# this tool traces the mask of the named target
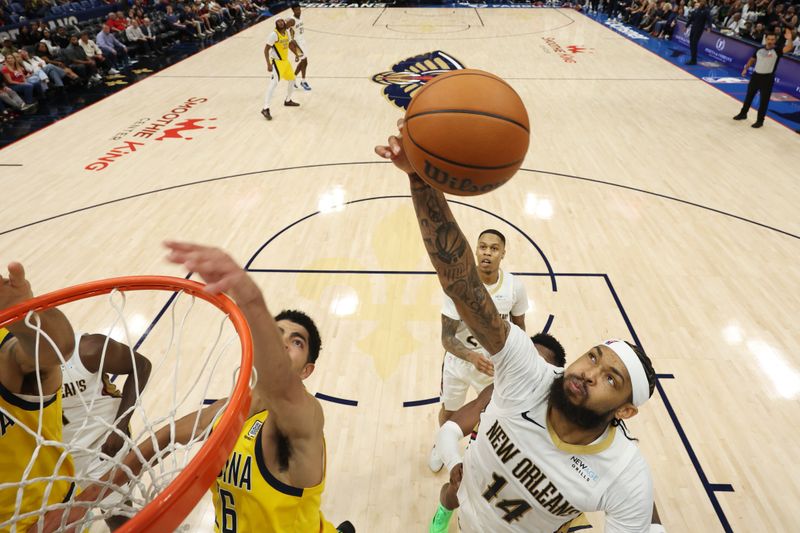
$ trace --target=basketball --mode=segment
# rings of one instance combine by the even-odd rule
[[[409,161],[420,177],[432,186],[446,193],[463,196],[479,195],[494,190],[510,179],[521,166],[529,147],[530,129],[526,108],[517,92],[502,79],[490,73],[472,69],[463,69],[438,76],[415,94],[406,111],[403,138],[403,147]]]

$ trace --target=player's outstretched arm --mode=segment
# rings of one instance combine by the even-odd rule
[[[62,362],[59,353],[65,360],[70,358],[74,349],[74,333],[69,322],[60,310],[54,308],[37,313],[41,328],[55,343],[56,349],[33,329],[26,325],[24,319],[11,324],[7,328],[14,336],[16,341],[10,346],[6,356],[9,360],[2,365],[0,380],[8,387],[17,392],[23,376],[36,370],[36,352],[37,336],[39,342],[38,365],[43,374],[59,367]],[[34,297],[29,282],[26,278],[23,266],[17,262],[13,262],[8,265],[8,277],[0,275],[0,309],[4,309]],[[32,322],[36,324],[36,316]]]
[[[254,346],[254,365],[257,375],[252,412],[268,409],[279,430],[288,438],[307,438],[321,435],[323,424],[322,409],[317,400],[307,392],[300,377],[291,367],[291,361],[285,346],[283,336],[268,309],[261,291],[252,279],[229,255],[220,249],[187,243],[168,242],[164,245],[170,250],[168,260],[185,266],[188,270],[196,272],[207,284],[205,290],[211,293],[225,292],[230,295],[242,310],[250,328]]]
[[[108,373],[128,376],[123,389],[119,407],[115,417],[117,432],[111,432],[102,447],[103,452],[112,457],[120,450],[124,443],[124,435],[129,435],[129,425],[133,412],[132,408],[142,393],[149,379],[152,367],[151,362],[141,354],[107,336],[98,334],[83,335],[79,342],[79,353],[83,364],[91,373]]]
[[[492,354],[499,352],[504,346],[509,330],[509,324],[502,319],[479,276],[470,245],[454,218],[443,194],[425,183],[418,177],[404,154],[400,136],[390,136],[386,146],[378,146],[374,149],[378,155],[393,162],[398,168],[409,175],[413,202],[424,244],[445,293],[453,300],[460,315],[480,344]],[[403,123],[399,123],[401,135]]]

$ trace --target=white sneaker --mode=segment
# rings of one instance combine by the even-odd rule
[[[119,71],[118,70],[114,68],[110,68],[108,72],[111,75],[118,75],[119,73]]]
[[[439,471],[443,468],[444,464],[437,451],[434,444],[431,450],[428,462],[428,465],[431,471],[435,473]]]

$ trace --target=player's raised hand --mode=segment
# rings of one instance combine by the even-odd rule
[[[399,118],[398,123],[399,132],[398,135],[393,135],[388,138],[387,145],[379,145],[375,147],[376,154],[385,159],[391,160],[396,167],[408,174],[415,174],[415,171],[409,162],[403,150],[402,143],[403,125],[403,120]]]
[[[470,356],[468,360],[472,363],[479,372],[483,373],[488,376],[494,376],[494,369],[492,361],[485,357],[479,353],[475,352],[471,352]]]
[[[241,305],[248,302],[252,299],[261,297],[261,292],[241,267],[225,252],[221,249],[190,243],[171,241],[167,241],[163,244],[169,251],[166,259],[173,263],[183,265],[187,270],[198,273],[206,284],[205,290],[210,293],[215,294],[222,292],[227,292]]]
[[[23,265],[17,262],[13,262],[8,265],[8,276],[6,277],[0,274],[0,309],[5,309],[28,299],[32,298],[33,294],[29,283],[25,277]]]

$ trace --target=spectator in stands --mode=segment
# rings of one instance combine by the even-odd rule
[[[780,40],[774,33],[767,35],[765,45],[757,49],[742,71],[741,76],[746,77],[748,69],[755,64],[743,106],[739,113],[732,118],[736,120],[743,120],[747,118],[747,114],[756,94],[759,93],[760,101],[756,123],[752,124],[753,129],[762,127],[766,115],[773,86],[778,62],[782,56],[792,50],[792,33],[790,29],[786,29]]]
[[[109,63],[108,59],[104,56],[102,51],[96,43],[89,38],[88,32],[83,31],[80,36],[79,45],[84,51],[87,58],[95,62],[98,67],[107,67],[109,75],[116,75],[120,73]]]
[[[211,15],[207,8],[200,1],[196,1],[194,5],[190,6],[191,11],[196,19],[201,22],[204,32],[209,35],[212,35],[216,32],[211,23]]]
[[[781,23],[784,27],[793,28],[798,28],[798,17],[796,13],[796,8],[792,5],[787,8],[785,13],[781,17]]]
[[[207,37],[207,33],[203,31],[203,23],[201,19],[193,5],[184,6],[184,19],[185,23],[194,26],[195,34],[201,38]],[[213,36],[213,30],[211,33]]]
[[[668,39],[671,37],[677,22],[680,7],[676,5],[677,6],[672,7],[664,18],[656,22],[652,35],[657,38],[664,38]]]
[[[749,39],[751,34],[753,25],[750,21],[745,21],[743,26],[741,27],[737,36],[742,39]]]
[[[166,5],[166,19],[168,26],[186,36],[193,37],[198,35],[195,24],[184,23],[180,15],[176,13],[171,5]]]
[[[97,60],[89,57],[81,46],[77,35],[70,36],[70,43],[63,53],[64,58],[69,64],[71,68],[78,72],[81,78],[86,81],[87,85],[92,85],[101,81],[102,79],[98,72]],[[88,35],[84,31],[83,35],[86,35],[88,40]]]
[[[687,23],[686,31],[689,35],[691,56],[690,61],[685,64],[689,65],[696,65],[697,61],[698,47],[700,39],[705,29],[711,25],[711,18],[709,10],[705,0],[700,0],[695,4],[695,8],[692,12]]]
[[[59,53],[60,49],[53,41],[51,31],[48,29],[44,29],[42,39],[39,41],[46,44],[48,49],[51,54],[56,55]]]
[[[157,35],[153,28],[151,21],[148,17],[144,17],[143,22],[140,26],[142,33],[149,43],[151,48],[158,53],[162,52],[160,39]]]
[[[108,25],[104,24],[101,30],[96,37],[96,44],[113,67],[117,68],[126,66],[129,61],[127,51],[127,47],[124,45],[112,34]]]
[[[23,67],[16,61],[14,54],[5,55],[5,61],[4,65],[0,71],[6,83],[25,100],[26,103],[33,103],[35,97],[42,97],[44,92],[41,84],[27,82],[27,77]]]
[[[106,24],[110,30],[116,32],[124,32],[127,26],[124,16],[122,17],[118,16],[118,13],[110,12]]]
[[[41,77],[42,72],[52,84],[57,88],[64,88],[64,78],[75,81],[80,78],[71,68],[62,68],[51,63],[47,63],[44,59],[34,54],[30,54],[24,49],[20,51],[20,57],[22,65],[29,74],[37,74]]]
[[[222,7],[219,3],[214,0],[209,0],[207,3],[207,7],[209,11],[213,14],[218,16],[222,22],[221,26],[223,30],[227,28],[228,23],[232,22],[232,17],[228,8],[226,7]]]
[[[13,109],[20,112],[31,112],[35,111],[37,107],[37,103],[27,103],[13,90],[7,85],[4,78],[0,76],[0,100],[4,104]]]
[[[43,32],[46,27],[41,20],[32,22],[30,25],[30,31],[32,38],[34,42],[30,44],[34,46],[40,41],[43,36]]]
[[[765,33],[765,29],[763,24],[759,22],[760,23],[756,23],[749,37],[750,40],[754,41],[759,44],[763,43]]]
[[[128,40],[129,44],[136,44],[140,46],[145,55],[150,55],[152,51],[150,43],[144,35],[137,21],[134,18],[126,29],[125,33]]]
[[[757,16],[756,8],[754,0],[747,0],[746,4],[742,6],[742,18],[747,21],[754,23],[756,22]]]
[[[3,40],[3,46],[0,50],[0,55],[7,56],[12,55],[18,51],[17,47],[14,44],[12,40],[7,38],[7,39]]]
[[[56,34],[52,38],[54,44],[63,50],[65,48],[69,45],[70,40],[69,36],[67,32],[67,28],[63,26],[57,27]]]
[[[734,34],[738,35],[739,31],[743,25],[744,20],[741,17],[741,13],[736,12],[722,22],[725,29],[729,30]]]
[[[29,25],[25,25],[19,28],[19,32],[16,38],[17,44],[22,47],[34,45],[38,41],[32,33]]]

